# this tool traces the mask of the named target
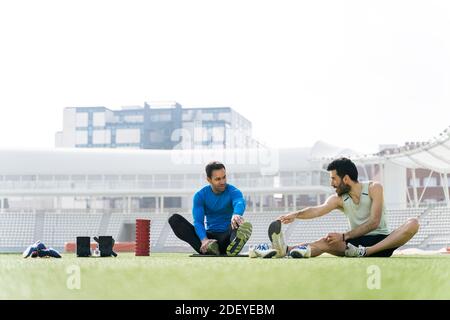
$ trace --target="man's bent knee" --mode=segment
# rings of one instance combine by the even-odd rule
[[[179,214],[175,213],[176,214],[171,215],[168,220],[169,223],[172,227],[175,223],[176,224],[181,221],[183,217]]]
[[[417,233],[420,227],[419,222],[417,218],[409,218],[407,222],[407,231],[411,234],[413,235]]]

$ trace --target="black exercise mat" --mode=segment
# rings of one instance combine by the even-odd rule
[[[232,257],[234,256],[220,255],[208,255],[196,254],[192,254],[188,257],[225,257],[229,258],[240,257],[249,257],[248,254],[237,254],[239,255]]]

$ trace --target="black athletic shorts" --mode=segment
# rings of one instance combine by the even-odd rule
[[[360,245],[365,247],[369,247],[374,245],[386,238],[388,235],[379,234],[377,235],[367,235],[352,239],[347,240],[346,243],[350,243],[355,246],[357,247]],[[369,256],[370,257],[390,257],[397,248],[390,248],[392,249],[388,249],[381,251]]]

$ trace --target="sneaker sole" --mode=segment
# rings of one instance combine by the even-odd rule
[[[251,223],[247,222],[245,222],[241,224],[237,230],[236,237],[228,246],[226,250],[226,254],[229,256],[236,256],[240,252],[247,241],[249,240],[252,233],[252,227]]]
[[[281,251],[279,257],[284,257],[286,254],[286,249],[283,242],[281,238],[281,232],[282,228],[281,221],[279,220],[274,220],[269,226],[268,231],[268,235],[273,247],[274,248],[278,251]]]
[[[291,252],[290,255],[292,258],[303,258],[303,255],[301,253],[297,252],[293,251],[295,252]]]
[[[281,221],[277,220],[274,220],[269,226],[268,231],[268,235],[271,242],[273,242],[272,236],[275,234],[280,234],[281,232]]]
[[[32,246],[28,247],[23,253],[22,256],[25,258],[27,258],[31,255],[32,251]]]
[[[277,251],[273,251],[269,253],[265,256],[261,258],[266,259],[274,257],[277,253]]]
[[[208,248],[207,253],[209,255],[220,255],[220,253],[219,246],[217,242],[213,242]]]

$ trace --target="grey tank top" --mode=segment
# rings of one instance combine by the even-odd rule
[[[362,189],[359,204],[355,204],[349,194],[345,194],[341,196],[343,203],[343,211],[348,219],[350,226],[351,230],[352,230],[368,221],[370,217],[372,204],[372,200],[369,195],[369,186],[370,182],[362,182]],[[386,221],[386,210],[383,202],[382,210],[382,214],[379,226],[374,230],[365,235],[375,235],[379,234],[388,235],[389,231]]]

